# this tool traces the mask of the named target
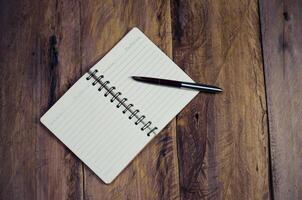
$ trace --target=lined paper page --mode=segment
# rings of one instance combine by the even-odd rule
[[[97,76],[104,75],[103,81],[110,81],[109,87],[116,86],[115,92],[122,92],[121,98],[128,98],[127,104],[131,103],[134,104],[133,110],[139,109],[138,116],[145,115],[145,122],[152,122],[151,127],[157,127],[156,134],[147,135],[148,130],[141,131],[142,124],[135,125],[136,118],[129,119],[129,111],[123,114],[124,107],[117,108],[118,101],[110,102],[112,95],[104,96],[105,90],[98,91],[99,84],[92,86],[93,80],[85,80],[89,75],[88,73],[79,79],[58,101],[41,119],[41,122],[52,132],[91,169],[106,183],[110,183],[146,145],[149,141],[165,127],[198,92],[193,91],[147,84],[134,81],[130,77],[135,75],[140,76],[158,77],[168,79],[172,79],[192,82],[192,80],[137,28],[133,28],[118,44],[95,65],[94,65],[90,71],[98,70]]]

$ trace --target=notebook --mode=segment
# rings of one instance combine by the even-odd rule
[[[41,118],[41,122],[80,159],[100,178],[107,184],[113,181],[135,157],[184,107],[198,92],[194,91],[148,84],[135,81],[130,76],[145,76],[179,80],[189,82],[193,82],[191,78],[186,74],[166,55],[137,28],[133,28],[99,61],[72,86]]]

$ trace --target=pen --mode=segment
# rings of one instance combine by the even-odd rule
[[[173,80],[161,79],[157,78],[145,77],[136,76],[132,76],[133,79],[137,81],[153,84],[167,86],[180,88],[184,88],[196,90],[203,92],[210,93],[215,93],[224,91],[221,88],[214,86],[204,84],[188,82],[184,82]]]

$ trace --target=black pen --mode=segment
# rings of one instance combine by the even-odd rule
[[[133,79],[137,81],[153,84],[167,86],[180,88],[184,88],[196,90],[203,92],[210,93],[215,93],[224,91],[221,88],[214,86],[203,84],[188,82],[184,82],[173,80],[162,79],[156,78],[146,77],[132,76]]]

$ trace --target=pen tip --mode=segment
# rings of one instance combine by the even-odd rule
[[[140,81],[140,77],[136,76],[131,76],[131,78],[138,81],[139,79]]]

